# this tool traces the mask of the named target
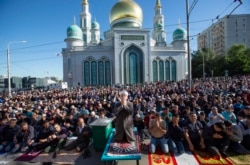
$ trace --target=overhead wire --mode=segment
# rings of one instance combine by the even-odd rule
[[[29,46],[18,48],[12,49],[12,51],[14,50],[18,50],[34,48],[39,47],[45,46],[58,44],[61,43],[65,43],[62,41],[57,41],[59,42],[54,42],[42,44]],[[234,2],[230,3],[229,6],[224,9],[216,18],[218,19],[220,16],[222,14],[236,2],[239,1],[240,3],[241,4],[237,5],[229,15],[230,16],[242,3],[242,1],[240,0],[234,0]],[[45,58],[42,58],[34,59],[19,61],[17,62],[24,62],[40,60],[53,59],[58,58],[56,57],[49,57]],[[205,20],[191,21],[190,22],[191,24],[203,22],[212,21],[213,23],[213,19],[203,19]],[[194,7],[198,1],[199,0],[194,0],[194,1],[191,6],[190,9],[192,11]],[[163,27],[178,26],[178,24],[177,24],[168,24],[170,25],[166,25]],[[190,37],[194,37],[198,36],[199,32],[198,34],[191,35]],[[143,28],[146,29],[153,29],[153,27],[149,27],[151,28]],[[4,52],[7,50],[0,50],[0,52]],[[181,24],[186,24],[185,22]],[[11,62],[14,63],[18,63],[16,62]],[[2,63],[0,63],[0,64],[4,64]],[[229,16],[228,18],[230,18]],[[168,33],[170,33],[169,31]]]
[[[229,6],[224,9],[219,15],[217,15],[215,19],[219,19],[222,14],[231,7],[234,3],[233,1],[230,5],[229,3]]]
[[[33,59],[25,60],[15,61],[11,62],[13,65],[13,63],[17,63],[30,62],[35,61],[42,60],[55,59],[59,57],[54,56],[56,57],[52,57],[40,58]],[[5,63],[0,63],[1,64],[7,64]]]
[[[242,0],[234,0],[234,2],[240,1],[239,2],[239,4],[231,11],[229,15],[227,15],[227,18],[229,18],[234,11],[241,5],[243,4]]]
[[[32,48],[45,46],[49,45],[53,45],[61,43],[63,43],[63,41],[57,41],[59,42],[55,42],[42,44],[29,46],[17,48],[10,49],[13,51],[14,50],[19,50]],[[7,50],[1,50],[0,52],[4,52]]]

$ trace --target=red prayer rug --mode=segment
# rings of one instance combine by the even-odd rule
[[[120,142],[118,143],[113,141],[113,138],[112,141],[110,144],[107,154],[109,156],[124,156],[129,155],[127,156],[135,155],[139,155],[140,153],[140,138],[137,132],[133,132],[135,133],[136,141],[134,143],[124,142]]]
[[[23,154],[19,157],[14,160],[16,161],[30,161],[36,157],[42,152],[40,151],[32,151],[34,152],[25,153]]]
[[[148,164],[151,165],[177,165],[176,159],[175,158],[173,154],[172,153],[164,154],[159,147],[157,147],[156,152],[153,154],[149,153],[148,156]]]
[[[193,153],[193,154],[196,159],[200,165],[234,165],[226,158],[217,156],[213,157],[209,156],[209,154],[205,152],[200,151],[196,151],[194,152]]]

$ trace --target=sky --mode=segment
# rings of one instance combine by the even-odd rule
[[[0,75],[7,75],[7,49],[8,45],[10,49],[10,72],[11,76],[23,77],[25,76],[40,77],[53,76],[63,80],[63,73],[62,56],[60,56],[62,49],[66,47],[64,40],[66,37],[66,31],[67,27],[73,24],[75,16],[78,26],[80,22],[81,4],[82,0],[0,0]],[[211,25],[217,21],[216,17],[222,18],[230,13],[239,3],[232,0],[199,0],[190,14],[190,46],[192,50],[197,50],[197,40],[196,36]],[[167,42],[169,45],[172,41],[172,33],[178,26],[179,21],[182,27],[186,29],[186,0],[161,0],[162,9],[165,19],[165,29],[167,32]],[[104,32],[110,29],[109,16],[110,11],[113,5],[120,0],[89,0],[89,6],[92,17],[92,21],[96,20],[100,24],[101,32],[101,39]],[[153,23],[155,0],[133,0],[140,5],[143,11],[143,27],[152,31]],[[250,0],[242,0],[243,4],[236,9],[233,14],[250,14]],[[16,42],[9,44],[12,41],[23,41],[27,41],[26,43]],[[195,0],[189,0],[190,7]]]

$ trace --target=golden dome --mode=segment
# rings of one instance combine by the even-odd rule
[[[110,13],[110,23],[111,25],[118,21],[119,22],[123,21],[124,23],[131,22],[131,24],[133,20],[141,25],[142,23],[143,15],[141,7],[136,3],[132,0],[121,0],[113,6]]]

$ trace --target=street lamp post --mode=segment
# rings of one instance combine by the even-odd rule
[[[28,41],[12,41],[8,43],[7,50],[7,68],[8,82],[8,96],[11,97],[11,88],[10,73],[10,45],[14,43],[24,43]]]

